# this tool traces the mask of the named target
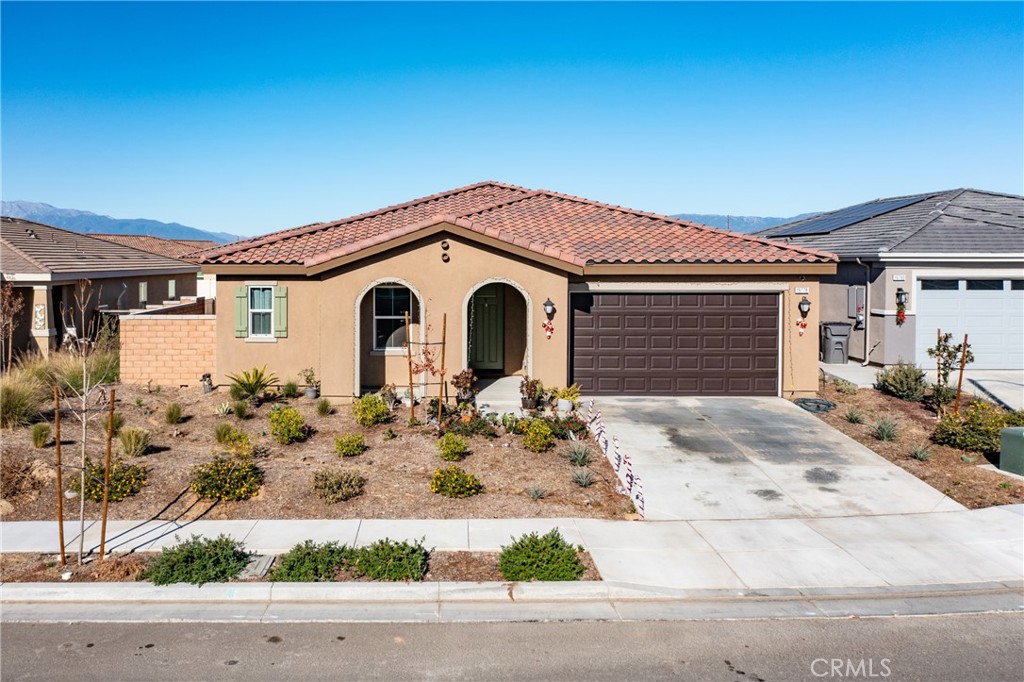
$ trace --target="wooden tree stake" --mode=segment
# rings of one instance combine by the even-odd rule
[[[108,512],[109,490],[111,462],[111,455],[113,431],[115,400],[116,391],[111,388],[108,410],[108,417],[104,475],[104,483],[101,516],[101,533],[99,551],[99,561],[103,561],[105,557],[105,541]]]
[[[411,425],[415,420],[415,397],[413,391],[413,369],[411,343],[411,338],[410,317],[407,311],[404,316],[405,318],[407,356],[408,368],[409,392],[410,405],[409,420]]]
[[[966,356],[968,345],[968,335],[965,333],[963,344],[958,376],[957,388],[954,409],[955,414],[959,414],[959,406],[961,394],[961,390],[964,368],[966,360]]]
[[[66,558],[63,523],[63,501],[62,468],[61,436],[60,425],[60,405],[58,389],[53,387],[55,433],[57,505],[57,512],[61,566],[62,570],[67,564]]]

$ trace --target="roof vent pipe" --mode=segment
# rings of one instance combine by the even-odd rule
[[[123,298],[128,289],[127,284],[122,281],[122,291],[118,295],[116,299],[116,308],[119,310],[124,310],[122,303],[123,302]]]

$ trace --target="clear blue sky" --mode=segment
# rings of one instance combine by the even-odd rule
[[[484,179],[541,187],[662,213],[694,212],[784,216],[835,208],[871,198],[963,186],[1022,193],[1024,184],[1024,4],[935,3],[658,4],[31,3],[2,2],[2,198],[25,199],[113,215],[175,221],[209,230],[253,234],[356,213]]]

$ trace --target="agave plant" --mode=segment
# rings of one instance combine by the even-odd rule
[[[259,403],[261,397],[270,387],[278,382],[276,375],[267,372],[267,368],[265,364],[262,368],[254,368],[250,371],[244,371],[239,375],[228,374],[227,377],[233,382],[232,391],[236,393],[243,399],[247,399],[255,405]]]

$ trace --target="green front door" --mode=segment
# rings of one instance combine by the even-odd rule
[[[477,290],[471,300],[470,364],[473,369],[481,370],[502,371],[504,367],[504,308],[503,285],[496,283],[486,285]]]

